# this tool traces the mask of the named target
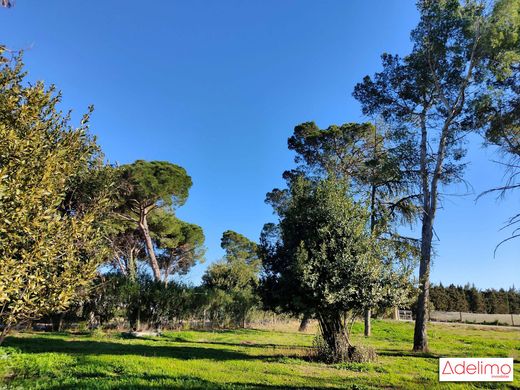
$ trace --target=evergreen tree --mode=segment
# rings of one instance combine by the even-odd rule
[[[38,318],[50,312],[64,310],[95,277],[98,266],[108,258],[108,245],[104,238],[106,216],[110,206],[111,184],[109,168],[104,166],[100,150],[88,131],[89,114],[84,116],[79,127],[74,127],[59,108],[61,96],[53,87],[47,88],[42,82],[28,83],[21,58],[6,59],[4,49],[0,48],[0,274],[0,321],[2,325],[0,344],[13,325]]]

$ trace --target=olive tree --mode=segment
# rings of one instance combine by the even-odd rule
[[[348,324],[367,309],[394,299],[397,286],[406,278],[392,266],[392,260],[380,261],[386,257],[384,248],[374,237],[369,228],[370,213],[366,205],[355,201],[350,190],[344,182],[331,179],[312,181],[299,176],[292,180],[282,208],[278,208],[279,224],[267,224],[262,234],[260,246],[263,265],[262,284],[265,299],[273,299],[283,310],[297,314],[314,313],[319,323],[322,337],[330,353],[328,361],[350,360],[355,350],[350,338]]]

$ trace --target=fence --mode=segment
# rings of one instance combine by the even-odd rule
[[[413,320],[412,315],[412,311],[408,310],[399,310],[398,313],[398,317],[396,317],[400,320],[406,321],[410,321]]]
[[[520,326],[520,314],[492,314],[478,313],[456,312],[430,311],[430,321],[453,322],[500,325]]]

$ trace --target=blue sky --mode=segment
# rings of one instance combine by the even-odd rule
[[[286,142],[296,124],[314,119],[322,128],[335,123],[363,121],[358,103],[350,96],[354,86],[364,76],[380,69],[380,54],[386,52],[406,54],[410,48],[409,33],[418,20],[414,1],[394,0],[311,1],[271,0],[241,1],[123,1],[17,0],[14,9],[0,9],[1,42],[13,49],[24,49],[29,78],[56,84],[64,93],[64,108],[74,108],[77,119],[90,103],[97,107],[92,119],[92,129],[110,162],[128,163],[137,159],[166,160],[184,166],[193,179],[194,184],[187,204],[177,212],[180,217],[203,227],[207,238],[207,261],[193,270],[187,279],[197,284],[207,264],[221,257],[220,238],[223,231],[231,228],[257,241],[263,223],[274,220],[271,209],[263,203],[266,192],[283,184],[281,173],[292,166],[293,154],[287,150]],[[493,259],[494,246],[509,233],[498,231],[503,223],[520,205],[518,194],[499,202],[491,195],[474,203],[477,194],[501,182],[503,170],[490,160],[498,158],[494,151],[482,149],[479,138],[474,138],[468,157],[471,161],[466,177],[473,186],[473,193],[467,196],[449,196],[436,220],[437,252],[432,271],[432,281],[447,283],[473,283],[482,288],[520,286],[520,240],[504,245]],[[446,192],[465,193],[465,188],[450,187]]]

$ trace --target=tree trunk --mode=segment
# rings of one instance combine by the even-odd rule
[[[416,307],[416,317],[414,333],[414,343],[413,350],[420,352],[428,352],[428,344],[426,328],[426,313],[429,296],[429,278],[433,229],[433,225],[429,182],[428,165],[428,135],[426,119],[426,112],[427,108],[425,107],[420,117],[421,131],[420,160],[421,183],[423,208],[422,214],[421,249],[421,255],[419,271],[419,287],[420,291]]]
[[[136,281],[137,279],[137,271],[136,258],[134,254],[134,249],[132,248],[129,253],[128,266],[128,274],[131,281]]]
[[[145,211],[142,211],[140,216],[139,227],[145,239],[145,242],[148,254],[150,260],[150,264],[153,272],[155,281],[161,281],[161,275],[159,265],[155,253],[152,240],[150,234],[147,222]]]
[[[62,313],[54,314],[51,317],[52,326],[52,330],[55,332],[61,332],[63,328],[63,321],[65,314],[64,312],[60,312]]]
[[[322,357],[327,361],[332,363],[346,361],[348,360],[352,347],[350,343],[346,329],[340,315],[328,314],[318,314],[318,320],[322,337],[328,348],[327,356]]]
[[[304,332],[306,331],[311,318],[309,314],[307,313],[305,313],[301,321],[298,331],[300,332]]]
[[[6,337],[10,330],[11,326],[12,325],[8,323],[7,325],[6,323],[0,334],[0,346],[1,346]]]
[[[419,287],[420,291],[417,303],[416,312],[416,317],[414,333],[414,351],[421,352],[428,352],[427,323],[427,313],[429,300],[430,278],[431,249],[433,234],[433,229],[432,220],[429,212],[424,212],[423,216],[421,242],[421,256],[419,274]]]
[[[371,310],[369,309],[367,309],[364,314],[364,335],[365,337],[369,337],[371,334]]]

